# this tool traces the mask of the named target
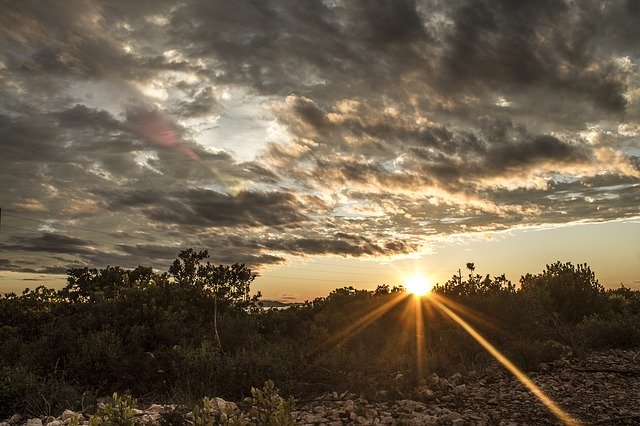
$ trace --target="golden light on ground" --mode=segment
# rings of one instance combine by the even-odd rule
[[[405,289],[412,294],[419,297],[424,296],[431,292],[433,285],[432,281],[418,273],[405,279],[404,284]]]
[[[532,393],[561,421],[567,425],[580,425],[581,423],[572,417],[559,406],[547,395],[523,372],[493,346],[469,324],[445,305],[442,302],[439,297],[432,297],[430,300],[437,308],[443,312],[459,325],[488,352],[510,372]]]

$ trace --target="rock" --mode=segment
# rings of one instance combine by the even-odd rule
[[[33,419],[28,419],[25,424],[25,426],[42,426],[42,422],[41,419],[37,418],[31,418]]]
[[[79,414],[71,410],[66,410],[61,414],[60,418],[63,422],[73,417],[77,417],[78,415]]]
[[[438,386],[440,379],[436,373],[433,373],[426,378],[426,383],[431,389],[435,389]]]
[[[11,426],[11,424],[7,422],[3,421],[1,423],[0,421],[0,426]]]
[[[452,384],[446,379],[440,379],[438,383],[438,386],[440,390],[445,391],[450,390],[448,389],[452,387]]]
[[[47,423],[46,422],[46,426],[62,426],[63,424],[63,422],[59,420],[53,420]]]
[[[348,400],[343,403],[342,409],[346,411],[347,412],[355,412],[357,408],[357,407],[354,401],[350,400]]]
[[[22,420],[22,416],[18,414],[14,414],[7,420],[8,422],[9,423],[13,425],[16,424],[20,423]]]
[[[459,373],[455,373],[448,379],[451,383],[456,384],[460,382],[462,378],[462,375]]]
[[[457,421],[458,420],[462,420],[462,416],[458,413],[454,411],[447,412],[449,413],[444,414],[438,418],[438,421],[451,422]]]
[[[435,393],[433,390],[429,389],[429,387],[425,386],[420,386],[416,391],[417,396],[424,399],[430,399],[434,397]]]
[[[394,418],[389,415],[384,416],[380,417],[380,423],[383,424],[390,425],[394,423]]]
[[[460,384],[462,385],[455,386],[452,391],[457,394],[465,394],[467,391],[467,389],[465,384]]]
[[[370,420],[375,418],[378,414],[376,410],[372,408],[367,408],[364,412],[364,416],[368,419]]]

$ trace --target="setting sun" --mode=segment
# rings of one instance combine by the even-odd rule
[[[429,293],[433,286],[432,282],[428,279],[419,274],[416,274],[407,278],[404,283],[406,290],[416,296],[423,296]]]

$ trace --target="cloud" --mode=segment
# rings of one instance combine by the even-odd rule
[[[197,0],[177,5],[173,2],[117,2],[11,3],[0,17],[0,180],[4,183],[0,203],[33,220],[3,218],[3,224],[30,229],[31,233],[13,230],[0,250],[4,270],[58,270],[67,264],[150,263],[158,267],[187,245],[210,250],[213,258],[259,265],[283,263],[292,256],[330,255],[379,258],[425,253],[434,238],[521,226],[624,219],[639,215],[640,143],[638,139],[640,92],[638,9],[634,2],[394,1],[299,2],[295,0],[219,2]],[[259,147],[246,163],[237,159],[234,147]]]

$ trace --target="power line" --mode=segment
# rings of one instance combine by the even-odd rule
[[[116,238],[127,238],[139,240],[147,242],[154,242],[151,240],[140,237],[137,237],[125,234],[120,234],[109,232],[99,230],[95,229],[64,224],[57,222],[56,225],[72,229],[75,229],[107,235]],[[36,222],[43,223],[50,225],[50,221],[46,220],[30,218],[27,217],[9,214],[4,213],[3,216],[19,219]],[[16,212],[15,210],[5,209],[9,211]]]
[[[79,251],[76,253],[59,253],[61,254],[74,255],[86,258],[91,256],[105,259],[116,260],[120,262],[137,263],[137,262],[128,260],[123,256],[132,256],[149,259],[148,256],[133,255],[126,253],[121,257],[117,257],[102,253],[81,252]],[[277,275],[261,275],[257,277],[269,278],[292,279],[311,281],[342,282],[348,282],[351,280],[341,280],[299,277],[285,276]],[[308,272],[333,273],[338,273],[344,275],[371,276],[377,276],[378,274],[357,273],[336,271],[336,272],[302,268],[290,267],[284,267],[288,269],[298,270]],[[5,224],[3,228],[17,230],[34,234],[43,234],[62,235],[58,233],[17,227]],[[122,245],[100,241],[94,241],[99,244],[120,248]],[[213,263],[235,263],[227,260],[217,259]],[[373,282],[359,282],[359,284],[377,284]],[[85,245],[79,245],[79,247],[88,247]]]
[[[158,243],[158,241],[142,238],[144,237],[138,237],[125,234],[120,234],[89,228],[63,224],[56,221],[56,225],[72,229],[76,229],[105,235],[116,238],[127,238],[142,241],[149,243]],[[311,261],[315,264],[319,265],[345,268],[373,270],[374,269],[386,270],[386,267],[373,267],[353,265],[345,265],[334,263],[321,262]],[[3,213],[3,216],[51,225],[50,221],[55,219],[46,220],[31,218],[19,215]],[[290,269],[297,269],[313,271],[313,270],[304,268],[304,269],[291,267]],[[11,209],[4,209],[5,211],[18,212],[18,211]],[[114,245],[111,243],[102,242],[103,244],[110,245]],[[363,274],[360,275],[378,275],[376,274]],[[351,274],[355,275],[358,273],[345,273],[346,274]],[[229,261],[224,261],[220,263],[229,263]],[[315,270],[317,272],[325,272],[316,270]]]
[[[314,269],[300,268],[296,267],[282,266],[285,268],[293,270],[296,270],[312,272],[331,273],[351,275],[366,276],[380,276],[380,274],[368,273],[351,272],[335,271],[331,271]],[[339,266],[341,265],[337,265],[335,266]]]
[[[53,253],[83,256],[98,256],[98,257],[127,262],[124,256],[135,257],[150,260],[149,256],[137,255],[125,252],[121,258],[116,257],[101,253],[84,253],[80,251],[76,253],[71,253],[51,252]],[[63,235],[58,233],[24,228],[6,225],[2,228],[18,230],[33,234]],[[121,244],[110,243],[98,240],[93,241],[101,245],[114,246],[112,247],[120,248]],[[217,259],[212,262],[215,263],[236,263],[238,262],[226,260]],[[87,245],[78,245],[81,247],[87,247]],[[170,259],[172,258],[167,257],[166,257],[160,259]]]
[[[341,283],[352,282],[351,280],[321,279],[323,278],[294,277],[290,276],[274,275],[258,275],[257,278],[267,278],[290,279],[305,281],[317,281]],[[63,254],[85,256],[94,256],[106,259],[116,260],[120,262],[127,262],[126,258],[110,256],[102,253],[85,253],[79,252],[77,253],[60,253]],[[5,225],[4,228],[18,230],[31,233],[38,234],[44,233],[45,232],[6,225]],[[367,285],[378,284],[381,282],[358,282],[359,285]],[[293,269],[317,272],[327,272],[329,271],[312,270],[308,270],[301,268],[291,268]],[[104,243],[103,244],[116,246],[114,244]],[[139,263],[134,261],[129,263]],[[374,275],[372,274],[364,274],[367,275]],[[360,273],[355,275],[361,275]]]
[[[290,279],[294,279],[302,281],[320,281],[329,282],[346,283],[353,282],[350,280],[339,280],[327,279],[317,278],[295,277],[288,276],[272,275],[261,275],[260,278],[267,278]],[[363,284],[368,285],[375,284],[379,284],[382,282],[358,282],[354,284],[362,285]]]

